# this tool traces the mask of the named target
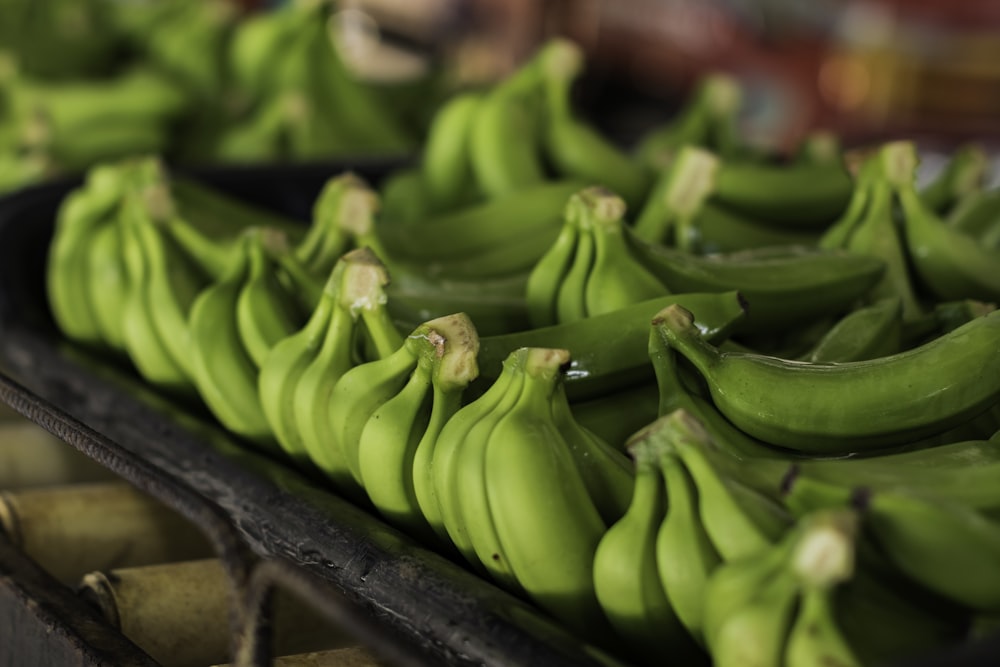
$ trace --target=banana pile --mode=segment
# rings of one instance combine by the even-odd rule
[[[0,6],[0,193],[57,175],[78,173],[99,162],[152,153],[185,163],[322,160],[337,156],[406,155],[416,146],[419,128],[437,96],[438,83],[432,71],[408,81],[389,85],[364,81],[342,61],[340,33],[332,27],[338,4],[332,0],[301,0],[243,15],[231,0],[164,0],[138,3],[113,0],[13,0]]]
[[[317,480],[425,545],[533,604],[614,662],[782,666],[886,664],[990,633],[1000,606],[1000,332],[997,192],[984,187],[983,152],[963,146],[930,184],[917,184],[918,153],[913,142],[895,140],[857,157],[817,132],[792,156],[763,155],[740,138],[733,114],[738,92],[717,76],[706,82],[683,112],[628,152],[572,111],[570,88],[583,63],[577,46],[559,38],[544,45],[523,67],[489,89],[454,96],[434,117],[419,162],[373,185],[354,172],[334,173],[318,195],[308,224],[248,206],[172,173],[154,156],[103,162],[61,203],[47,263],[47,294],[55,325],[67,340],[124,367],[195,414],[208,414],[239,441]]]

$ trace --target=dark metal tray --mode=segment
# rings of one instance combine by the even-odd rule
[[[60,336],[49,314],[44,291],[44,265],[55,212],[63,196],[80,181],[66,180],[23,190],[0,201],[0,399],[194,521],[212,538],[221,556],[234,564],[236,579],[253,584],[242,550],[289,574],[284,580],[313,599],[320,609],[352,626],[366,645],[378,645],[390,664],[429,665],[500,665],[593,666],[615,662],[589,648],[527,603],[506,593],[444,557],[418,545],[377,518],[327,491],[320,480],[313,480],[239,442],[198,409],[173,403],[148,388],[126,362],[67,342]],[[307,221],[313,200],[327,178],[350,168],[376,183],[400,163],[347,164],[207,169],[183,172],[242,199]],[[983,667],[1000,663],[1000,635],[908,662],[908,667]]]

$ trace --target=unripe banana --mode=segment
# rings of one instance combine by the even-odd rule
[[[119,225],[112,221],[108,221],[93,232],[86,244],[86,279],[84,283],[102,341],[113,350],[125,352],[124,336],[122,329],[122,314],[127,292],[127,273],[123,259],[121,231]]]
[[[274,345],[291,335],[302,327],[305,318],[294,298],[283,286],[278,276],[278,264],[273,260],[274,255],[288,252],[287,241],[280,231],[263,229],[249,234],[248,242],[247,274],[239,293],[235,313],[240,340],[256,367],[260,368]]]
[[[811,363],[859,361],[873,359],[898,353],[902,350],[902,301],[898,298],[886,298],[868,306],[857,309],[839,320],[802,359]]]
[[[557,301],[559,289],[573,265],[580,234],[575,218],[566,217],[556,240],[532,268],[525,289],[525,296],[530,324],[536,328],[558,324]]]
[[[1000,606],[1000,587],[994,575],[996,562],[1000,555],[1000,524],[968,507],[922,496],[915,493],[897,490],[872,493],[863,507],[865,525],[889,560],[916,582],[945,597],[974,609],[995,612]]]
[[[102,339],[99,324],[86,293],[90,279],[86,276],[86,253],[94,233],[100,227],[110,222],[126,187],[126,177],[121,168],[114,165],[102,165],[89,171],[83,187],[70,193],[60,205],[56,216],[55,229],[46,262],[46,292],[50,310],[61,332],[70,339],[83,343],[100,344]]]
[[[576,117],[572,109],[571,90],[583,67],[583,52],[579,46],[567,39],[553,39],[545,47],[543,60],[539,64],[543,71],[545,99],[545,120],[542,136],[545,155],[558,173],[603,186],[616,193],[632,206],[637,206],[642,201],[650,184],[650,176],[644,167],[607,139],[593,126]]]
[[[968,197],[980,191],[983,179],[988,166],[988,157],[982,147],[972,142],[957,147],[952,153],[943,167],[931,182],[920,190],[919,196],[924,205],[938,216],[946,217]]]
[[[240,259],[223,279],[208,286],[198,295],[191,306],[189,320],[190,352],[190,370],[199,394],[214,416],[229,430],[269,452],[277,453],[281,451],[264,416],[258,389],[258,370],[242,343],[236,317],[237,302],[249,271],[249,258],[246,249]]]
[[[668,656],[675,657],[697,651],[665,594],[657,568],[657,532],[667,509],[663,480],[652,448],[640,435],[629,444],[635,463],[635,487],[625,515],[611,525],[600,540],[594,555],[593,572],[594,590],[599,604],[629,653],[644,664],[659,664]]]
[[[337,420],[342,415],[346,418],[350,413],[338,413],[334,396],[341,379],[363,362],[361,347],[363,334],[367,332],[374,334],[377,358],[385,358],[401,346],[402,338],[394,329],[388,333],[382,330],[392,325],[384,322],[385,285],[389,282],[385,267],[367,247],[347,252],[341,259],[342,273],[336,288],[336,308],[322,346],[308,362],[292,390],[292,415],[304,448],[313,462],[345,492],[355,497],[364,497],[359,486],[342,474],[348,464],[338,429],[349,425]],[[359,421],[350,425],[354,444],[364,423],[359,412],[354,418]],[[351,401],[360,398],[352,395]]]
[[[476,111],[469,138],[472,165],[479,188],[490,198],[511,194],[525,187],[545,181],[545,172],[541,157],[539,134],[541,119],[539,109],[541,80],[538,64],[546,52],[544,47],[517,71],[496,85],[488,92]]]
[[[810,453],[844,453],[899,444],[944,431],[983,411],[1000,398],[1000,359],[995,346],[1000,317],[995,311],[915,349],[879,359],[839,364],[803,364],[750,353],[725,353],[704,342],[691,323],[691,315],[674,306],[661,312],[663,326],[660,330],[674,348],[692,362],[706,379],[717,408],[735,425],[760,440]],[[809,409],[803,410],[804,401],[808,401]]]
[[[574,225],[576,229],[576,244],[572,260],[561,282],[557,284],[554,303],[555,308],[556,322],[560,324],[576,322],[587,318],[586,289],[588,277],[593,269],[595,254],[595,242],[591,217],[588,213],[585,201],[575,193],[567,202],[565,216],[566,224]]]
[[[974,238],[957,231],[932,213],[913,187],[903,187],[898,193],[904,216],[905,239],[912,263],[921,280],[941,300],[978,299],[986,301],[1000,301],[1000,250],[986,248]]]
[[[499,420],[490,434],[484,466],[489,509],[504,553],[518,582],[537,604],[574,630],[585,633],[600,643],[606,624],[594,593],[593,576],[593,556],[606,527],[592,501],[567,445],[553,422],[550,405],[551,393],[561,379],[560,369],[570,356],[565,350],[537,349],[528,350],[523,368],[524,388],[514,407]]]
[[[353,172],[348,171],[328,179],[315,201],[312,210],[312,223],[305,237],[295,246],[294,255],[312,274],[327,276],[339,258],[350,248],[351,242],[347,226],[352,219],[368,217],[378,211],[378,198],[365,181]]]
[[[420,174],[428,199],[435,210],[450,210],[466,203],[477,194],[470,153],[470,135],[475,116],[485,96],[479,92],[458,93],[444,103],[432,118],[421,156]]]
[[[457,492],[459,460],[463,448],[473,441],[470,435],[474,429],[485,430],[492,427],[494,419],[505,413],[513,403],[520,391],[523,375],[520,370],[526,352],[516,352],[505,359],[502,372],[481,396],[461,407],[442,427],[431,458],[432,483],[442,524],[450,540],[471,566],[486,574],[486,570],[477,556],[462,515],[463,500]]]
[[[426,440],[434,416],[435,384],[448,391],[460,391],[477,373],[475,358],[478,347],[478,338],[472,323],[465,315],[457,314],[429,322],[417,328],[405,343],[418,349],[419,360],[408,382],[400,392],[374,411],[362,430],[359,443],[359,465],[363,486],[372,502],[382,515],[415,536],[430,540],[434,538],[430,525],[424,517],[415,490],[415,480],[419,475],[425,478],[430,471],[417,469],[417,453],[420,446],[426,447],[424,466],[429,462],[428,455],[433,449],[433,440]],[[437,425],[429,437],[435,438],[441,426]]]
[[[798,584],[789,573],[781,572],[761,585],[750,600],[729,615],[712,636],[711,649],[714,664],[718,667],[744,667],[751,665],[762,667],[781,667],[788,635],[793,622],[795,606],[798,598]]]
[[[658,530],[656,545],[658,571],[666,595],[681,622],[695,640],[704,644],[703,625],[705,594],[709,578],[722,561],[702,524],[699,515],[697,491],[691,478],[674,453],[664,452],[659,461],[667,492],[667,513]]]
[[[586,279],[584,303],[587,317],[619,310],[633,304],[662,296],[670,293],[661,280],[640,264],[629,251],[625,239],[624,219],[625,203],[621,198],[602,188],[588,188],[575,195],[586,205],[586,214],[590,220],[589,231],[594,241],[594,260]]]

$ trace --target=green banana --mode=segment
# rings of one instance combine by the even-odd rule
[[[793,160],[799,163],[822,164],[829,164],[843,161],[843,147],[840,137],[832,131],[823,129],[815,129],[810,131],[803,137],[796,150]]]
[[[308,451],[301,432],[310,422],[300,422],[296,417],[296,388],[306,370],[315,364],[321,364],[324,370],[313,373],[320,377],[327,372],[341,374],[351,365],[354,337],[353,317],[341,304],[339,298],[346,262],[341,262],[336,265],[327,279],[321,297],[302,328],[275,344],[261,363],[258,376],[258,391],[263,415],[283,450],[299,467],[309,467],[322,453]],[[322,406],[309,417],[322,425],[326,410]],[[319,399],[315,391],[310,400]]]
[[[583,69],[584,56],[581,47],[566,39],[555,38],[546,45],[543,60],[540,65],[544,72],[545,118],[542,139],[544,154],[556,172],[565,177],[572,177],[603,186],[616,193],[632,206],[639,205],[650,185],[650,175],[642,165],[602,135],[596,128],[577,117],[572,109],[571,96],[572,87]]]
[[[268,354],[275,344],[291,335],[302,327],[305,318],[294,298],[282,285],[278,276],[278,265],[272,257],[277,254],[289,252],[287,240],[281,231],[263,229],[248,233],[247,275],[242,285],[236,302],[235,313],[240,340],[257,368],[262,366]]]
[[[844,252],[792,247],[760,249],[701,257],[663,246],[643,244],[632,238],[632,247],[642,262],[674,293],[726,291],[738,290],[748,303],[748,316],[739,328],[739,333],[772,333],[790,326],[812,321],[821,316],[845,311],[871,290],[884,274],[885,266],[883,260]]]
[[[735,426],[764,441],[804,452],[828,454],[847,453],[899,444],[944,431],[983,411],[1000,398],[1000,355],[995,354],[995,343],[1000,317],[993,312],[917,348],[876,360],[831,364],[803,364],[750,353],[726,353],[705,342],[693,324],[692,315],[677,305],[661,311],[662,333],[674,348],[694,364],[706,380],[717,407]],[[809,410],[803,410],[803,401],[808,401]],[[947,397],[941,395],[946,386]]]
[[[412,224],[405,224],[388,219],[380,220],[375,232],[390,258],[418,262],[427,262],[455,260],[514,242],[526,235],[548,232],[554,236],[560,227],[567,200],[584,185],[578,180],[559,180],[546,182],[520,189],[516,192],[439,215],[421,219]],[[434,238],[434,243],[428,243],[427,238]]]
[[[967,507],[899,490],[874,492],[862,506],[865,524],[886,557],[916,582],[949,599],[976,610],[995,611],[1000,605],[1000,589],[993,575],[1000,548],[1000,524]]]
[[[819,239],[817,232],[792,230],[771,226],[764,222],[738,215],[711,200],[704,203],[693,217],[682,219],[677,229],[679,236],[678,247],[700,254],[723,253],[776,246],[815,246]]]
[[[551,324],[568,323],[587,319],[586,287],[589,276],[594,266],[596,243],[591,227],[592,223],[585,201],[576,192],[566,204],[565,224],[576,227],[576,242],[571,263],[565,273],[561,282],[551,285],[555,295],[552,301],[556,320]]]
[[[680,148],[687,145],[703,146],[711,150],[729,153],[735,148],[729,140],[726,146],[719,145],[718,139],[725,135],[732,139],[734,119],[742,102],[742,92],[737,81],[726,73],[712,72],[702,78],[681,109],[670,121],[649,131],[639,139],[635,152],[642,163],[655,167],[669,163]],[[718,131],[719,126],[724,126],[726,130]]]
[[[686,232],[691,220],[702,208],[715,186],[715,177],[720,161],[715,155],[704,149],[692,146],[683,146],[669,165],[659,170],[659,175],[651,188],[650,193],[635,220],[633,227],[635,236],[645,243],[682,246],[690,240]]]
[[[666,488],[668,508],[666,515],[658,530],[656,546],[658,571],[665,591],[678,617],[688,631],[700,644],[704,644],[703,625],[705,594],[710,577],[722,561],[700,520],[697,493],[690,475],[673,453],[665,452],[660,457],[660,465]]]
[[[469,139],[469,147],[472,166],[478,186],[488,198],[511,195],[526,187],[544,182],[546,177],[541,151],[539,132],[542,119],[540,110],[542,77],[538,64],[545,59],[546,46],[543,47],[516,71],[495,85],[486,93],[473,118]]]
[[[358,480],[351,481],[343,472],[348,464],[354,471],[357,458],[351,464],[346,457],[357,454],[357,443],[364,420],[360,411],[353,422],[348,424],[350,412],[339,411],[336,398],[340,381],[356,369],[366,366],[363,348],[366,338],[371,341],[377,359],[384,360],[402,348],[403,338],[386,319],[384,289],[388,281],[387,270],[369,248],[361,248],[346,253],[342,258],[343,269],[336,294],[336,307],[321,347],[314,353],[306,353],[305,367],[301,371],[292,389],[291,410],[302,444],[312,461],[346,494],[363,497]],[[352,452],[348,454],[341,429],[350,429]],[[363,400],[367,398],[358,393],[343,402]],[[371,410],[378,406],[366,403],[364,409]],[[368,370],[379,374],[377,365]],[[363,376],[366,371],[356,371]]]
[[[676,294],[633,305],[618,311],[573,322],[497,336],[484,336],[480,342],[479,365],[482,380],[490,381],[498,377],[503,360],[513,351],[521,347],[556,347],[570,350],[571,358],[565,381],[571,401],[603,395],[652,377],[652,369],[646,347],[651,317],[669,304],[679,303],[697,314],[698,327],[712,340],[724,339],[744,315],[744,304],[738,292]]]
[[[568,444],[581,476],[594,503],[605,522],[609,525],[624,515],[632,496],[634,483],[633,465],[625,455],[578,422],[574,416],[567,397],[564,383],[559,383],[552,395],[551,402],[553,419],[558,429]]]
[[[230,431],[270,453],[282,453],[264,416],[258,390],[258,370],[242,343],[236,316],[237,302],[249,272],[249,258],[246,250],[223,279],[206,287],[194,300],[190,309],[188,324],[190,372],[199,394],[213,415]]]
[[[420,160],[420,177],[429,201],[434,210],[442,211],[454,209],[468,203],[477,193],[475,179],[471,162],[470,147],[470,136],[472,124],[485,95],[477,90],[457,94],[444,102],[432,118],[423,147]]]
[[[600,540],[594,553],[593,572],[594,590],[601,608],[630,654],[643,664],[659,664],[668,656],[693,655],[697,650],[678,618],[666,594],[657,569],[657,534],[667,508],[666,496],[653,445],[640,435],[630,442],[629,449],[635,461],[635,486],[627,510],[619,520],[613,522]]]
[[[127,273],[123,258],[123,250],[122,233],[120,227],[112,221],[108,221],[93,231],[85,245],[86,259],[85,275],[86,279],[84,286],[102,342],[111,349],[121,352],[125,351],[124,335],[122,331],[122,316],[127,290]]]
[[[576,219],[563,214],[564,220],[557,237],[544,254],[540,257],[531,270],[525,288],[525,299],[529,320],[533,327],[551,326],[558,322],[557,303],[558,292],[574,263],[578,243],[581,236]],[[563,210],[568,209],[564,203]]]
[[[90,281],[86,265],[86,255],[92,239],[99,228],[111,222],[126,187],[126,176],[121,167],[109,164],[96,167],[88,171],[83,186],[71,192],[60,204],[56,217],[55,228],[46,261],[46,293],[50,311],[60,331],[68,338],[81,343],[100,345],[102,341],[100,325],[87,294]]]
[[[585,225],[586,232],[593,236],[594,250],[593,264],[586,276],[584,303],[587,317],[617,311],[630,305],[669,294],[668,290],[660,280],[633,258],[626,245],[624,224],[625,203],[621,198],[601,188],[588,188],[575,195],[586,209],[581,218],[589,220],[589,225]]]
[[[419,358],[413,373],[401,391],[374,411],[363,427],[358,444],[361,482],[372,503],[385,518],[415,536],[430,541],[434,536],[431,526],[424,517],[415,490],[415,477],[424,473],[416,468],[416,452],[423,443],[434,414],[434,383],[461,390],[477,373],[475,358],[479,340],[473,324],[465,315],[457,314],[428,322],[414,331],[404,344],[417,348]]]
[[[961,204],[963,200],[979,191],[988,165],[988,159],[985,151],[980,145],[970,143],[959,146],[952,153],[943,167],[930,182],[920,189],[919,196],[925,206],[937,215],[944,217]]]
[[[913,186],[900,189],[898,195],[902,207],[906,242],[912,263],[921,280],[939,299],[947,301],[970,298],[987,301],[1000,299],[1000,250],[986,248],[975,239],[962,233],[935,216],[925,204]]]
[[[327,180],[314,202],[312,210],[312,223],[307,233],[294,248],[294,256],[314,275],[328,275],[337,261],[352,245],[348,229],[351,224],[363,225],[359,218],[368,219],[378,211],[378,197],[363,179],[353,172],[347,171]]]
[[[723,160],[716,171],[712,199],[732,209],[777,226],[785,226],[797,229],[821,230],[839,217],[847,207],[853,191],[853,182],[845,166],[840,162],[817,164],[770,165],[756,162]]]
[[[714,634],[710,645],[714,663],[718,667],[737,667],[751,665],[781,667],[787,638],[794,620],[795,606],[798,600],[798,586],[793,576],[786,572],[781,572],[762,584],[745,603],[726,617]]]
[[[992,188],[990,189],[977,191],[968,195],[949,213],[944,218],[949,226],[965,234],[981,240],[983,234],[996,225],[997,220],[1000,220],[1000,188]]]
[[[459,466],[462,450],[474,442],[482,443],[482,438],[473,439],[471,435],[474,430],[487,431],[495,425],[496,420],[508,410],[516,400],[523,385],[523,374],[520,369],[524,362],[526,350],[513,353],[504,362],[503,371],[482,395],[462,406],[442,427],[432,454],[430,466],[433,490],[441,524],[451,542],[474,569],[484,574],[488,571],[477,555],[462,515],[463,498],[458,494]],[[509,567],[505,560],[494,560],[491,555],[487,560],[502,577]],[[508,585],[515,585],[511,581],[507,580]],[[482,516],[476,520],[485,520]]]
[[[402,345],[394,352],[384,357],[354,366],[343,373],[333,384],[329,398],[326,417],[329,421],[331,439],[322,443],[315,443],[323,447],[324,459],[314,460],[339,489],[352,496],[357,494],[362,484],[359,459],[359,446],[362,430],[373,413],[403,387],[418,362],[414,352],[409,346]],[[297,396],[301,396],[303,385],[301,380],[296,389]],[[296,401],[296,405],[302,405],[301,401]]]
[[[697,420],[686,411],[679,411],[665,417],[670,422],[677,455],[694,482],[698,495],[698,509],[704,529],[720,557],[724,561],[737,560],[769,547],[786,532],[792,519],[773,501],[719,469],[703,450],[711,445],[710,437]]]
[[[522,372],[524,387],[514,406],[498,420],[490,433],[485,455],[484,476],[490,514],[509,566],[520,585],[535,603],[573,630],[585,633],[600,646],[603,637],[610,635],[594,591],[593,574],[593,557],[606,527],[590,496],[567,444],[553,421],[550,403],[551,395],[562,378],[560,369],[570,356],[565,350],[534,348],[526,351]]]
[[[898,298],[887,298],[853,311],[839,320],[802,359],[811,363],[821,363],[859,361],[873,359],[897,353],[902,350],[902,301]]]

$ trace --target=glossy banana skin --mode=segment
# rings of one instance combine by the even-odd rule
[[[783,328],[813,320],[823,315],[842,312],[873,288],[885,273],[884,264],[881,260],[842,252],[793,247],[777,249],[767,248],[743,252],[700,257],[659,245],[642,244],[634,240],[633,246],[643,262],[674,294],[738,290],[747,301],[748,309],[747,318],[738,328],[739,333],[773,333]]]
[[[897,445],[946,430],[991,406],[1000,396],[1000,355],[996,354],[997,335],[1000,330],[1000,316],[991,313],[917,348],[876,360],[837,364],[806,364],[746,353],[722,353],[704,341],[690,324],[690,314],[674,306],[673,313],[665,313],[663,332],[672,346],[691,361],[706,379],[716,406],[739,428],[762,440],[802,452],[818,454],[841,454]],[[810,410],[802,410],[803,401],[809,401]]]
[[[651,368],[646,350],[650,322],[653,316],[668,304],[680,303],[697,314],[698,325],[708,338],[718,340],[724,338],[743,317],[743,302],[738,292],[696,293],[670,295],[632,306],[615,312],[588,318],[575,322],[497,336],[486,336],[481,339],[479,358],[481,378],[488,380],[498,376],[503,360],[513,351],[522,347],[552,347],[570,350],[571,358],[565,381],[568,393],[573,401],[605,394],[650,376]]]
[[[902,333],[902,301],[897,298],[889,298],[854,311],[839,320],[802,359],[811,363],[859,361],[879,358],[900,352],[903,348]]]

